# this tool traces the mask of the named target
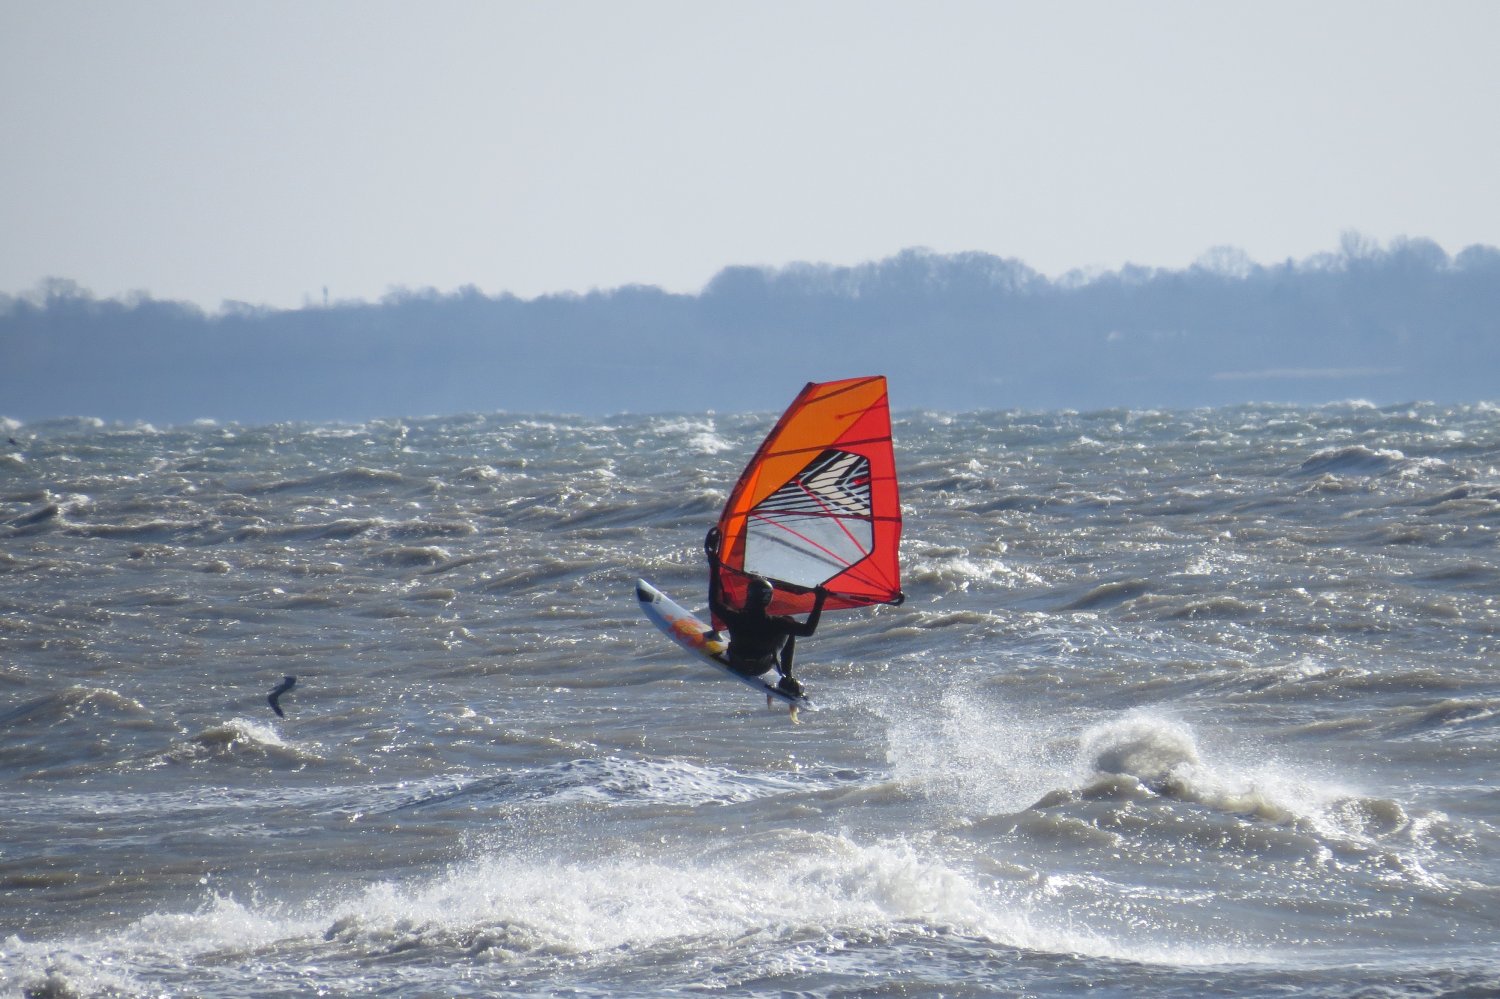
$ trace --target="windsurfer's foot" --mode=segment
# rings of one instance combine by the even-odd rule
[[[794,677],[787,675],[782,675],[778,681],[777,686],[778,690],[790,696],[799,697],[803,695],[803,689],[800,683]]]

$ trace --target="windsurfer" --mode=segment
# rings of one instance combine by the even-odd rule
[[[750,576],[744,608],[737,610],[724,604],[719,568],[720,531],[714,527],[705,538],[705,550],[710,566],[709,606],[712,614],[728,628],[730,636],[727,657],[729,667],[744,676],[760,676],[775,667],[779,676],[777,689],[794,697],[802,695],[801,685],[792,675],[796,637],[810,637],[816,630],[828,591],[819,585],[814,591],[815,601],[806,621],[800,622],[791,616],[771,615],[767,611],[775,591],[769,580],[757,575]]]

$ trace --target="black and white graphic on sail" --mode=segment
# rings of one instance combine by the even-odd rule
[[[864,456],[837,450],[826,450],[751,511],[747,526],[745,569],[769,578],[808,587],[816,586],[868,556],[873,543],[870,496],[870,464]]]

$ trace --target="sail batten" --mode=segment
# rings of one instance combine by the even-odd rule
[[[820,585],[830,592],[824,609],[835,610],[901,600],[898,554],[901,520],[885,378],[876,376],[807,385],[785,412],[750,461],[733,489],[719,521],[721,541],[720,582],[730,603],[741,603],[748,574],[764,575],[779,585],[772,613],[802,613],[811,608],[811,591]]]

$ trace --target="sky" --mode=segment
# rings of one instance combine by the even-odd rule
[[[1332,252],[1351,230],[1383,243],[1402,236],[1430,238],[1453,254],[1473,243],[1500,245],[1500,59],[1500,2],[1339,0],[1185,2],[785,0],[680,0],[504,2],[341,0],[131,0],[0,0],[0,295],[26,292],[48,277],[72,279],[102,298],[141,292],[218,309],[225,301],[293,308],[330,299],[374,301],[397,289],[478,290],[524,296],[641,284],[694,293],[725,265],[859,264],[912,247],[1013,257],[1050,276],[1140,266],[1183,268],[1215,247],[1237,247],[1262,264]]]

